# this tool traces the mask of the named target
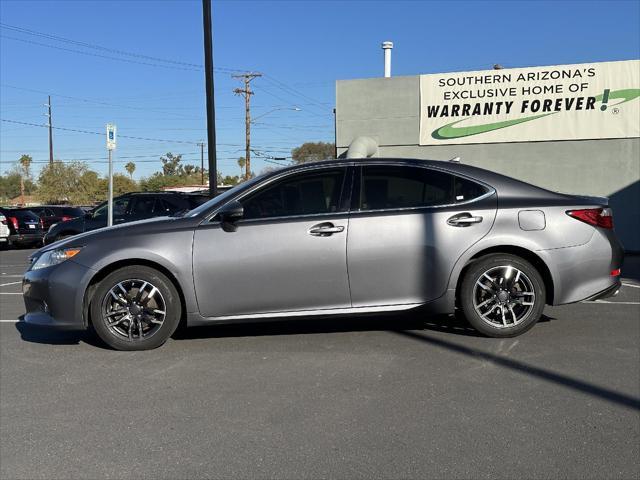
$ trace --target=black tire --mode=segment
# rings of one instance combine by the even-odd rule
[[[182,310],[180,297],[174,284],[162,273],[152,268],[141,265],[133,265],[118,269],[105,277],[98,285],[93,295],[90,306],[92,326],[99,337],[107,344],[117,350],[125,350],[129,351],[154,349],[162,345],[174,332],[179,324]],[[112,300],[111,290],[121,284],[133,281],[134,286],[136,281],[148,282],[149,285],[155,287],[161,296],[154,296],[161,299],[164,306],[164,319],[159,327],[154,327],[152,323],[148,323],[150,336],[145,339],[144,328],[142,334],[139,338],[135,338],[135,334],[127,338],[120,334],[118,329],[107,324],[110,320],[104,314],[107,303]],[[131,329],[132,322],[127,320],[117,327],[123,330],[127,328]],[[133,322],[134,327],[139,325]],[[113,319],[119,317],[109,317]]]
[[[459,295],[459,302],[463,315],[473,328],[486,336],[498,338],[514,337],[524,333],[534,326],[541,317],[546,302],[545,287],[542,277],[536,268],[528,261],[520,257],[509,254],[490,254],[475,261],[468,267],[463,278]],[[510,289],[506,284],[505,275],[495,275],[495,283],[488,279],[494,279],[491,275],[484,277],[485,272],[497,272],[506,271],[509,266],[519,270],[519,281],[532,289],[534,296],[524,297],[523,292],[527,290],[522,288],[520,283]],[[478,312],[481,300],[488,302],[483,315]],[[479,280],[485,286],[480,289]],[[517,319],[519,311],[523,317]],[[485,295],[479,299],[479,295]]]

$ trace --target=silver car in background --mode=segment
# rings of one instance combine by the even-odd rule
[[[399,159],[334,160],[288,168],[250,180],[178,218],[161,218],[102,229],[49,245],[34,254],[23,281],[25,322],[79,329],[91,326],[108,345],[121,350],[151,349],[164,343],[183,320],[188,326],[268,319],[418,310],[427,314],[461,312],[475,329],[491,337],[508,337],[524,333],[538,321],[546,304],[557,305],[614,295],[619,288],[623,252],[613,230],[612,214],[606,199],[567,195],[548,191],[490,171],[458,163]]]

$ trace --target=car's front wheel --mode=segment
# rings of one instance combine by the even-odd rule
[[[180,298],[175,286],[163,273],[147,266],[135,265],[121,268],[109,274],[98,284],[91,301],[91,320],[96,333],[105,343],[118,350],[146,350],[155,348],[163,344],[174,332],[179,324],[181,313],[181,305]]]
[[[464,316],[475,329],[490,337],[511,337],[519,335],[532,328],[541,316],[545,305],[545,287],[541,275],[533,265],[521,257],[509,254],[491,254],[476,260],[467,270],[462,282],[459,301]]]

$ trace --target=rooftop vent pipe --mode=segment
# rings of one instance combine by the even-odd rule
[[[391,51],[393,48],[393,42],[389,41],[382,42],[382,48],[384,52],[384,77],[387,78],[391,77]]]
[[[378,145],[377,141],[370,137],[364,136],[360,136],[353,140],[349,146],[347,151],[346,158],[350,159],[357,158],[365,158],[372,157],[376,153],[378,149]]]

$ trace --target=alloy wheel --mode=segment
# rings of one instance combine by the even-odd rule
[[[512,265],[502,265],[491,268],[483,273],[476,281],[473,291],[473,305],[475,310],[484,322],[493,327],[506,328],[515,326],[523,322],[530,314],[533,309],[536,297],[533,284],[526,274]]]
[[[166,304],[164,298],[159,289],[150,282],[138,279],[127,279],[119,282],[110,289],[105,296],[102,303],[102,320],[109,331],[114,335],[119,338],[134,342],[143,340],[152,336],[160,330],[166,318]]]

